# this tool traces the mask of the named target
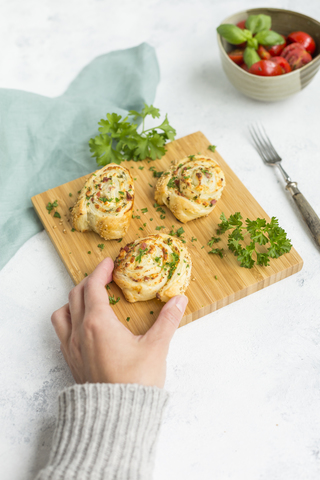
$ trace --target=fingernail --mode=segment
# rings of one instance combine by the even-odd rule
[[[180,313],[184,313],[184,312],[188,303],[188,297],[184,295],[177,297],[176,303],[175,304],[177,308],[182,312]]]

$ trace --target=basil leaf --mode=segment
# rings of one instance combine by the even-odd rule
[[[246,35],[242,32],[244,31],[235,25],[229,24],[222,24],[224,25],[220,25],[217,29],[217,32],[230,43],[235,45],[240,44],[246,41],[247,40]]]
[[[264,30],[269,30],[271,27],[271,17],[266,15],[261,14],[257,15],[253,15],[249,16],[247,20],[245,25],[247,29],[251,31],[253,35],[254,34]]]
[[[258,42],[255,37],[250,38],[252,39],[248,39],[247,43],[249,47],[251,47],[255,49],[256,50],[257,50],[259,46]]]
[[[255,63],[256,63],[261,60],[261,59],[255,49],[251,47],[247,47],[244,51],[244,56],[243,54],[244,61],[248,67],[249,68]]]
[[[281,35],[271,30],[266,30],[259,32],[255,37],[255,38],[258,42],[260,44],[268,46],[277,45],[283,44],[285,41]]]

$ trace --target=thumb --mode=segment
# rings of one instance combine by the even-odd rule
[[[157,319],[153,325],[149,330],[146,335],[153,341],[162,339],[166,340],[169,344],[173,336],[179,325],[183,315],[188,302],[188,298],[183,295],[172,297],[166,304],[165,304],[160,313]]]

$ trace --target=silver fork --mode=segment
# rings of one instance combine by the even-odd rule
[[[316,213],[297,187],[297,182],[293,182],[289,176],[283,168],[281,164],[282,159],[281,158],[273,146],[262,125],[257,124],[256,126],[252,125],[249,126],[249,130],[257,150],[265,164],[278,167],[286,183],[286,188],[291,194],[314,238],[318,246],[320,246],[320,219]]]

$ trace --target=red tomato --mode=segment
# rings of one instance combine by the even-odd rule
[[[246,21],[245,20],[240,22],[239,21],[236,25],[240,28],[243,29],[247,28],[245,26]],[[246,42],[244,42],[242,43],[236,46],[238,46],[238,48],[245,48],[246,46]]]
[[[245,26],[246,20],[242,21],[241,21],[236,24],[239,28],[243,29],[247,28]]]
[[[261,76],[275,76],[284,74],[282,69],[279,65],[275,63],[270,60],[260,60],[252,65],[249,70],[249,74],[250,73]]]
[[[257,52],[261,59],[268,60],[271,58],[271,54],[261,45],[259,45]]]
[[[285,58],[293,70],[299,69],[311,61],[312,61],[312,57],[304,48],[300,43],[294,43],[287,45],[281,54],[282,57]]]
[[[271,56],[279,56],[285,47],[286,45],[286,37],[282,35],[280,35],[284,38],[285,42],[283,44],[279,45],[277,45],[265,47],[268,52],[269,52]]]
[[[297,32],[293,32],[287,36],[287,42],[288,44],[297,43],[301,44],[308,53],[312,55],[314,52],[316,48],[316,46],[315,42],[311,36],[304,32],[298,31]]]
[[[244,63],[243,62],[240,66],[240,68],[241,68],[247,72],[249,72],[249,70],[248,66]]]
[[[238,65],[241,65],[243,62],[243,54],[244,50],[242,49],[236,49],[232,51],[231,51],[228,55],[230,59]]]
[[[270,61],[271,61],[277,64],[282,68],[283,72],[284,73],[288,73],[292,71],[292,69],[287,60],[284,58],[280,56],[276,56],[278,57],[271,57]]]

